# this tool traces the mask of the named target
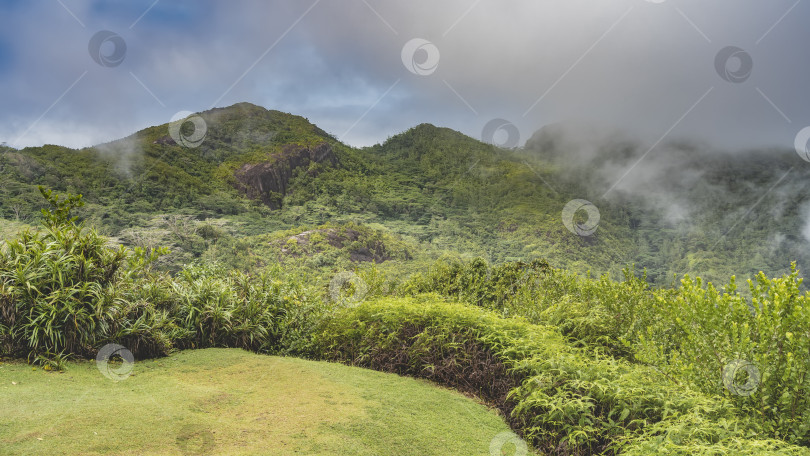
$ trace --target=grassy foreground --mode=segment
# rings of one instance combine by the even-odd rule
[[[93,454],[114,455],[137,454],[183,455],[215,454],[400,455],[489,455],[490,442],[501,432],[510,431],[503,420],[485,407],[457,393],[423,381],[337,364],[259,355],[236,349],[206,349],[181,352],[166,358],[137,362],[131,376],[117,383],[104,377],[93,362],[69,363],[65,373],[49,373],[18,362],[0,364],[0,454]]]

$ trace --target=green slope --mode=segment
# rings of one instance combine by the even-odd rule
[[[0,151],[0,216],[35,224],[41,204],[36,185],[83,194],[88,204],[79,215],[122,242],[135,245],[147,238],[158,238],[176,252],[168,259],[170,268],[202,256],[242,267],[267,263],[266,251],[251,248],[264,241],[250,237],[322,225],[328,222],[370,225],[410,243],[416,253],[409,261],[421,262],[447,253],[468,258],[480,256],[492,262],[546,258],[554,265],[577,271],[618,275],[622,267],[633,262],[656,285],[670,284],[674,275],[690,273],[721,282],[734,273],[749,277],[761,269],[771,276],[786,272],[793,259],[805,270],[810,264],[803,231],[807,225],[805,183],[810,181],[810,168],[792,152],[762,151],[735,155],[711,153],[690,144],[661,145],[659,155],[674,157],[667,163],[652,153],[628,179],[642,182],[619,187],[607,197],[603,197],[618,173],[630,168],[646,151],[640,144],[620,138],[600,143],[591,156],[583,155],[553,132],[541,131],[520,150],[502,150],[449,129],[422,124],[370,148],[349,148],[304,118],[242,103],[200,113],[208,128],[201,146],[192,149],[171,143],[167,124],[151,127],[118,141],[78,151],[56,146]],[[314,147],[325,143],[334,151],[335,163],[314,163],[292,170],[284,194],[267,194],[281,209],[247,198],[236,187],[234,173],[245,165],[284,163],[283,152],[291,147]],[[601,215],[595,234],[584,238],[568,231],[562,223],[562,210],[573,198],[593,201]],[[192,231],[187,235],[177,234],[177,214]],[[648,163],[661,165],[653,176],[644,167]],[[581,210],[575,221],[585,221]]]
[[[0,425],[0,454],[101,455],[146,454],[175,455],[236,454],[379,455],[488,455],[491,439],[510,428],[493,412],[462,395],[421,381],[337,364],[258,355],[234,349],[209,349],[183,352],[167,358],[136,362],[132,375],[119,383],[105,378],[92,362],[70,363],[65,373],[49,373],[16,363],[0,363],[0,407],[4,412]]]

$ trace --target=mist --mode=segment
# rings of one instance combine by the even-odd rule
[[[449,127],[479,139],[487,122],[500,117],[515,125],[522,145],[538,128],[560,122],[583,121],[609,128],[619,128],[650,140],[679,136],[734,150],[756,147],[792,145],[798,131],[810,123],[807,107],[810,96],[804,88],[809,63],[801,46],[810,36],[802,20],[810,5],[785,2],[679,1],[554,2],[514,1],[383,2],[374,0],[351,2],[210,1],[134,2],[111,8],[101,1],[67,0],[61,3],[6,2],[0,8],[8,26],[0,33],[0,104],[16,108],[2,113],[0,139],[16,147],[51,143],[81,148],[121,138],[148,126],[165,123],[181,110],[196,111],[246,101],[306,117],[351,146],[368,146],[423,122]],[[100,65],[88,52],[88,43],[102,29],[116,34],[127,44],[123,59],[114,66]],[[417,49],[412,62],[424,64],[428,50],[437,50],[436,63],[428,75],[411,71],[403,61],[402,50],[411,39],[427,40],[432,46]],[[731,45],[743,52],[724,52]]]

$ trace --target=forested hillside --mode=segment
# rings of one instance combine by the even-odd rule
[[[87,204],[77,215],[126,245],[147,247],[166,244],[174,251],[163,263],[171,269],[198,257],[214,258],[243,269],[280,253],[268,239],[274,233],[302,231],[328,223],[351,223],[407,246],[414,254],[400,261],[424,261],[448,254],[466,258],[481,257],[493,262],[546,259],[553,265],[583,272],[619,274],[622,267],[634,264],[638,274],[647,269],[647,279],[657,285],[672,284],[675,277],[687,273],[721,281],[733,274],[749,277],[761,270],[771,275],[788,271],[790,262],[809,263],[804,245],[808,211],[804,192],[810,173],[804,161],[789,151],[748,151],[733,154],[681,143],[664,144],[649,152],[641,143],[614,133],[586,142],[562,126],[548,126],[533,136],[522,149],[503,150],[448,129],[423,124],[388,139],[383,144],[361,149],[347,146],[303,118],[244,103],[199,114],[206,126],[204,139],[193,147],[173,141],[167,124],[148,128],[121,140],[78,151],[54,145],[16,150],[5,146],[0,155],[0,212],[6,232],[27,224],[36,225],[42,205],[37,186],[83,195]],[[599,211],[599,226],[591,236],[579,236],[564,227],[561,211],[573,198],[591,201]],[[319,251],[318,264],[335,266],[341,257]],[[189,121],[181,127],[194,134]]]
[[[777,151],[727,154],[684,144],[666,144],[656,156],[638,142],[617,135],[586,141],[556,125],[540,131],[521,149],[501,149],[445,128],[422,124],[369,148],[351,148],[302,118],[244,103],[143,130],[118,141],[79,151],[56,146],[1,151],[0,356],[61,372],[77,360],[102,356],[111,343],[129,353],[129,362],[175,355],[178,350],[223,347],[336,362],[425,379],[473,395],[501,414],[510,441],[545,454],[573,455],[720,454],[808,454],[810,435],[808,300],[799,273],[804,263],[805,201],[801,195],[809,173],[797,156]],[[587,209],[569,210],[571,200],[593,201]]]

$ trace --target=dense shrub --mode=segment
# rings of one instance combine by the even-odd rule
[[[129,297],[131,281],[146,269],[159,252],[148,256],[143,250],[133,251],[106,246],[106,240],[69,217],[70,209],[82,205],[81,196],[69,196],[63,201],[49,191],[41,190],[52,208],[43,210],[45,229],[39,232],[24,231],[19,238],[8,243],[0,253],[0,345],[4,353],[36,359],[72,354],[90,356],[99,345],[110,339],[141,338],[152,353],[165,353],[170,345],[164,332],[165,317],[146,306],[130,304]]]
[[[791,273],[780,278],[769,279],[761,272],[755,281],[748,281],[750,298],[739,293],[733,278],[722,293],[710,283],[704,286],[699,279],[684,278],[681,287],[674,292],[658,292],[652,311],[658,316],[639,336],[638,356],[641,360],[658,366],[669,375],[696,387],[709,394],[722,395],[735,403],[751,420],[763,423],[774,436],[810,447],[810,311],[810,295],[800,290],[801,282],[794,264]]]
[[[536,447],[548,454],[569,455],[602,454],[639,454],[653,446],[670,454],[807,454],[808,450],[765,438],[765,431],[739,418],[732,404],[721,398],[713,398],[673,383],[653,369],[607,358],[595,357],[568,344],[555,329],[531,324],[522,319],[504,319],[490,312],[462,305],[440,302],[435,295],[423,299],[401,298],[367,302],[355,308],[338,310],[315,331],[307,353],[311,356],[435,380],[464,390],[476,392],[505,412],[510,423]],[[493,366],[506,368],[506,373],[494,382],[489,371]],[[503,396],[504,384],[509,384],[510,393]]]
[[[602,349],[616,356],[632,358],[632,352],[627,342],[638,327],[644,327],[653,316],[650,309],[653,298],[651,290],[643,277],[635,277],[630,269],[624,271],[624,281],[618,283],[605,275],[597,279],[579,276],[569,271],[551,268],[546,261],[538,260],[529,263],[513,262],[490,266],[480,258],[468,262],[439,260],[425,272],[415,274],[398,289],[400,296],[434,291],[445,297],[494,310],[504,316],[519,315],[534,323],[557,326],[569,341],[579,345]]]
[[[113,342],[125,345],[138,359],[164,355],[176,348],[235,347],[271,353],[294,349],[306,336],[320,314],[319,304],[300,282],[282,277],[278,269],[253,275],[227,270],[217,263],[187,266],[175,276],[154,272],[151,266],[166,250],[127,249],[107,245],[107,240],[69,216],[70,209],[82,205],[81,196],[69,196],[64,200],[43,190],[52,208],[44,211],[45,229],[40,232],[27,231],[8,243],[0,252],[0,354],[27,358],[32,361],[47,361],[71,356],[90,357],[104,344]]]
[[[172,280],[168,281],[172,288],[168,293],[172,300],[171,313],[191,336],[178,341],[178,346],[183,348],[222,347],[236,347],[268,353],[280,353],[297,346],[321,314],[321,303],[301,282],[281,277],[281,269],[266,271],[253,276],[238,271],[228,270],[218,263],[188,265]]]
[[[651,289],[644,279],[626,270],[624,281],[617,282],[606,276],[595,279],[556,269],[533,270],[522,264],[523,275],[503,274],[516,268],[515,263],[489,267],[481,259],[469,262],[439,262],[423,274],[415,274],[399,291],[404,294],[435,291],[444,296],[495,310],[502,315],[520,315],[532,322],[553,325],[574,344],[637,363],[653,366],[671,379],[703,393],[723,397],[736,406],[739,414],[756,423],[771,436],[805,446],[810,445],[810,317],[807,294],[801,291],[801,283],[794,265],[791,274],[772,280],[760,273],[755,281],[749,281],[749,294],[738,293],[734,278],[721,293],[711,283],[704,285],[700,279],[684,278],[678,288]]]

